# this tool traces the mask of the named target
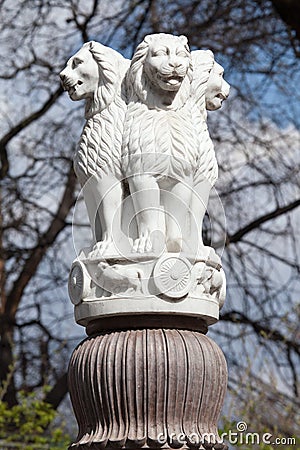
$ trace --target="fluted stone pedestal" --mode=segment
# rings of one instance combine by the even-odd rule
[[[110,331],[96,334],[89,337],[78,346],[73,353],[69,368],[69,382],[71,399],[79,426],[78,438],[69,448],[91,449],[160,448],[205,448],[226,449],[225,445],[221,443],[214,446],[220,440],[217,429],[217,423],[227,386],[227,371],[225,359],[220,349],[210,338],[196,331],[162,328],[154,328],[122,331]]]

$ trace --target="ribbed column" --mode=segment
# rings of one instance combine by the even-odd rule
[[[219,440],[217,424],[227,385],[227,371],[225,359],[219,347],[208,337],[195,331],[168,329],[145,329],[104,333],[87,338],[74,350],[69,367],[69,383],[71,399],[79,427],[77,439],[70,448],[90,449],[141,448],[205,448],[226,449],[225,444],[212,445]]]

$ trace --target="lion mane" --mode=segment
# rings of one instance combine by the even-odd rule
[[[195,101],[206,119],[207,113],[205,105],[205,94],[210,74],[213,68],[215,62],[213,52],[209,50],[196,50],[191,53],[192,57],[194,70],[194,74],[192,84],[192,94]]]
[[[205,180],[209,182],[212,187],[218,178],[218,166],[215,154],[213,142],[210,137],[207,125],[207,112],[206,108],[205,95],[210,73],[212,70],[215,62],[213,53],[209,50],[197,50],[192,52],[192,56],[194,69],[194,75],[192,83],[192,96],[195,102],[197,109],[194,115],[195,126],[199,131],[199,137],[200,141],[197,167],[194,174],[194,184],[197,184],[202,181]]]
[[[120,166],[123,126],[125,118],[126,106],[122,83],[127,69],[130,62],[117,52],[112,49],[94,41],[86,43],[83,47],[88,48],[99,67],[99,78],[98,89],[94,92],[92,97],[86,100],[85,113],[85,117],[87,120],[82,133],[77,152],[74,159],[74,166],[76,174],[82,184],[91,176],[99,176],[110,173],[114,174],[117,178],[121,178],[121,171]]]
[[[147,57],[150,45],[155,39],[167,46],[171,38],[178,40],[191,55],[187,45],[187,39],[183,36],[173,36],[160,33],[148,36],[139,44],[133,56],[131,64],[127,74],[127,81],[129,102],[126,117],[124,130],[123,149],[125,172],[127,176],[139,173],[148,173],[182,179],[191,174],[192,167],[195,167],[198,144],[198,137],[193,125],[191,102],[191,87],[193,76],[192,59],[189,55],[189,65],[185,76],[172,104],[165,107],[159,106],[159,95],[153,87],[153,81],[149,80],[144,70],[144,63]]]

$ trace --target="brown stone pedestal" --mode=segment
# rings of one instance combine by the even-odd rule
[[[126,449],[149,448],[156,449],[183,448],[224,450],[227,446],[220,441],[217,429],[217,423],[227,386],[227,371],[225,358],[217,345],[209,338],[200,332],[184,329],[170,329],[162,327],[99,332],[86,338],[74,351],[69,366],[69,384],[71,398],[79,428],[77,439],[69,449]]]

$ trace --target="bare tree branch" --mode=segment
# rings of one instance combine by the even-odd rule
[[[282,19],[290,28],[296,32],[296,36],[300,44],[300,4],[298,0],[272,0],[274,7]]]
[[[48,403],[55,409],[58,407],[65,396],[68,392],[67,375],[67,373],[64,373],[56,382],[50,392],[49,391],[44,400]]]
[[[74,193],[76,182],[75,174],[74,173],[72,165],[69,171],[65,188],[61,201],[58,207],[56,215],[46,232],[42,235],[26,261],[20,274],[13,284],[11,291],[7,296],[4,312],[6,320],[10,321],[14,319],[17,309],[25,289],[30,280],[34,275],[38,266],[46,252],[55,240],[60,232],[65,228],[66,224],[65,220],[76,200]]]
[[[300,206],[300,199],[298,199],[286,206],[278,208],[267,214],[261,216],[248,224],[233,234],[232,235],[228,234],[226,240],[227,246],[231,243],[235,243],[241,240],[243,236],[254,230],[258,228],[263,224],[269,221],[287,213]]]
[[[14,138],[19,132],[23,130],[33,122],[41,117],[47,112],[60,96],[64,92],[62,87],[60,86],[56,91],[52,93],[48,99],[39,110],[31,114],[27,117],[23,119],[9,131],[6,135],[1,138],[0,143],[0,160],[1,164],[0,171],[0,179],[3,179],[7,174],[9,170],[9,163],[7,151],[6,147],[10,140]]]
[[[288,338],[279,331],[271,328],[266,325],[264,325],[259,321],[254,320],[242,312],[234,310],[228,312],[223,314],[221,317],[222,320],[232,322],[232,323],[243,324],[251,326],[257,335],[265,335],[269,341],[278,342],[284,344],[287,348],[291,349],[300,356],[300,344]]]

